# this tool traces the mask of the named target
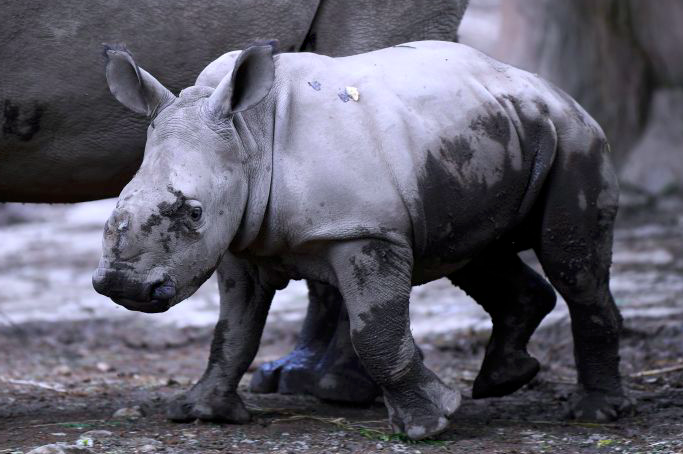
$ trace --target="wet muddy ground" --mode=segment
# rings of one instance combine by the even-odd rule
[[[27,452],[42,445],[60,443],[97,453],[342,452],[613,453],[683,453],[683,198],[671,195],[655,203],[627,197],[616,234],[612,289],[626,320],[622,348],[622,371],[627,391],[637,402],[635,414],[610,425],[583,424],[564,420],[564,407],[572,392],[575,375],[567,313],[562,301],[534,336],[529,350],[544,364],[541,373],[530,385],[506,398],[474,401],[467,396],[483,355],[489,328],[488,317],[469,298],[442,280],[415,289],[411,310],[413,330],[430,366],[448,383],[461,389],[465,397],[451,429],[436,439],[412,444],[388,432],[385,410],[380,401],[368,408],[354,408],[322,403],[310,397],[247,394],[248,375],[242,382],[243,396],[256,417],[249,425],[177,424],[164,420],[163,400],[187,388],[202,372],[207,359],[212,326],[217,316],[215,282],[209,282],[192,298],[163,315],[132,314],[93,293],[90,286],[90,273],[97,261],[101,228],[112,201],[68,206],[42,207],[36,211],[13,206],[15,222],[0,228],[0,453]],[[287,353],[294,343],[306,303],[305,285],[296,282],[278,295],[254,367]]]

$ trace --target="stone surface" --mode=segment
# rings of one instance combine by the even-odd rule
[[[652,195],[660,195],[666,192],[683,187],[683,87],[679,88],[663,89],[655,91],[650,109],[647,126],[641,138],[627,157],[622,169],[621,176],[623,182],[644,189]]]
[[[113,419],[137,419],[143,417],[144,415],[142,411],[137,405],[133,407],[126,407],[116,410],[112,416]]]
[[[463,42],[504,61],[541,75],[569,93],[601,124],[611,143],[614,160],[621,170],[625,182],[657,196],[683,180],[683,148],[680,137],[682,131],[680,113],[683,109],[683,100],[674,92],[683,89],[683,48],[679,44],[683,39],[683,2],[676,0],[649,1],[627,0],[472,0],[461,27]]]

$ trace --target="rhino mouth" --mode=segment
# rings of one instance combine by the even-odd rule
[[[153,299],[149,301],[142,302],[123,298],[111,298],[115,303],[120,305],[129,310],[147,313],[158,313],[167,311],[171,306],[169,300],[161,300]]]

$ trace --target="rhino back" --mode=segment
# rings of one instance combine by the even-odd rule
[[[458,28],[469,0],[396,0],[376,2],[370,2],[366,0],[322,0],[304,49],[327,55],[351,55],[367,52],[403,42],[426,40],[457,41]],[[337,44],[340,36],[344,36],[344,47],[340,49]],[[379,24],[376,18],[382,18]]]
[[[174,92],[190,84],[203,67],[227,49],[242,48],[255,39],[277,37],[284,49],[298,49],[305,37],[317,8],[318,0],[307,0],[293,4],[292,0],[203,0],[188,3],[180,0],[145,0],[130,2],[94,0],[89,2],[32,0],[28,2],[13,2],[3,7],[0,35],[0,58],[2,62],[0,92],[0,125],[0,201],[68,202],[94,199],[116,195],[137,169],[142,158],[147,120],[133,116],[110,95],[104,77],[102,43],[125,42],[146,69],[161,76],[160,80]]]
[[[278,64],[278,93],[272,195],[273,199],[289,245],[319,239],[379,236],[391,231],[410,237],[418,255],[438,263],[443,250],[448,257],[465,256],[510,231],[529,211],[520,211],[530,190],[538,191],[551,166],[557,142],[553,120],[567,102],[535,76],[497,62],[465,45],[436,42],[417,42],[353,57],[331,59],[310,54],[282,55]],[[346,86],[358,89],[358,102],[348,98]]]

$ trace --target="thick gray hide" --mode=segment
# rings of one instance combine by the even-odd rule
[[[57,2],[39,0],[31,2],[12,2],[3,6],[0,18],[0,104],[0,201],[43,202],[73,202],[116,196],[141,164],[146,120],[129,116],[109,95],[101,70],[101,43],[126,42],[150,71],[165,74],[162,82],[173,91],[189,85],[204,66],[228,49],[241,49],[258,38],[277,38],[283,51],[296,51],[303,47],[330,55],[346,55],[387,46],[409,39],[450,39],[454,36],[468,0],[392,0],[390,9],[374,11],[356,1],[330,0],[203,0],[188,2],[177,0],[143,0],[124,5],[119,2],[93,0],[86,4],[73,0]]]
[[[580,389],[572,411],[578,418],[601,419],[616,417],[624,403],[618,370],[618,334],[622,322],[608,288],[613,220],[617,209],[618,188],[602,130],[571,98],[538,77],[500,63],[464,45],[429,41],[411,43],[352,57],[334,59],[313,54],[283,54],[275,57],[275,70],[269,69],[270,52],[263,47],[252,47],[240,55],[232,72],[215,89],[201,86],[188,88],[157,116],[149,130],[144,160],[139,172],[125,188],[105,231],[103,256],[95,276],[96,288],[125,306],[139,310],[163,310],[189,296],[218,266],[223,298],[229,289],[240,288],[241,297],[225,300],[225,323],[213,343],[223,353],[221,402],[236,411],[226,419],[245,420],[235,389],[240,377],[253,357],[273,291],[291,278],[309,278],[338,287],[348,308],[353,346],[373,379],[382,387],[393,428],[417,440],[445,430],[460,401],[459,394],[448,387],[423,365],[409,330],[408,301],[411,286],[450,275],[484,254],[510,254],[533,247],[553,285],[570,305]],[[233,113],[256,100],[265,83],[274,87],[261,102],[239,113]],[[203,207],[203,217],[192,216],[197,205]],[[112,90],[123,82],[110,79]]]

